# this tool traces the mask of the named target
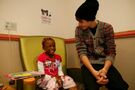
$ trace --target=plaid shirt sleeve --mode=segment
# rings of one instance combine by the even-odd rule
[[[82,31],[77,27],[75,32],[76,46],[77,51],[80,58],[84,55],[87,55],[87,48],[84,42],[82,35]]]
[[[106,60],[110,60],[110,61],[114,62],[114,61],[116,54],[116,47],[114,37],[114,33],[112,25],[108,24],[106,24],[104,28],[105,37],[106,47],[107,45],[106,56]]]

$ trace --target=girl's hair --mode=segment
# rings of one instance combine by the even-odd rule
[[[46,41],[51,40],[55,42],[54,39],[53,39],[50,37],[45,37],[42,41],[42,47],[44,50]]]

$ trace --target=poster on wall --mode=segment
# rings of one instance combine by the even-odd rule
[[[41,14],[42,12],[41,18],[41,22],[45,24],[50,24],[52,19],[52,16],[50,11],[45,9],[41,9]]]

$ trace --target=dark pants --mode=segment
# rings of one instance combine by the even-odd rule
[[[120,74],[116,69],[114,66],[111,66],[109,70],[108,71],[107,76],[109,80],[109,83],[106,85],[105,86],[110,90],[128,90],[128,86],[129,87],[127,83],[123,80],[121,75]],[[90,71],[88,71],[88,69],[84,66],[81,67],[82,73],[82,75],[85,87],[85,90],[100,90],[98,89],[102,86],[98,84],[97,85],[95,77],[92,75]],[[103,68],[103,65],[97,64],[93,64],[93,68],[96,68],[94,69],[99,70]]]

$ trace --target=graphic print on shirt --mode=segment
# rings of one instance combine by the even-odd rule
[[[49,60],[45,60],[44,65],[45,69],[45,73],[50,74],[48,75],[56,76],[58,73],[58,66],[60,65],[60,61],[56,59],[53,61]]]

